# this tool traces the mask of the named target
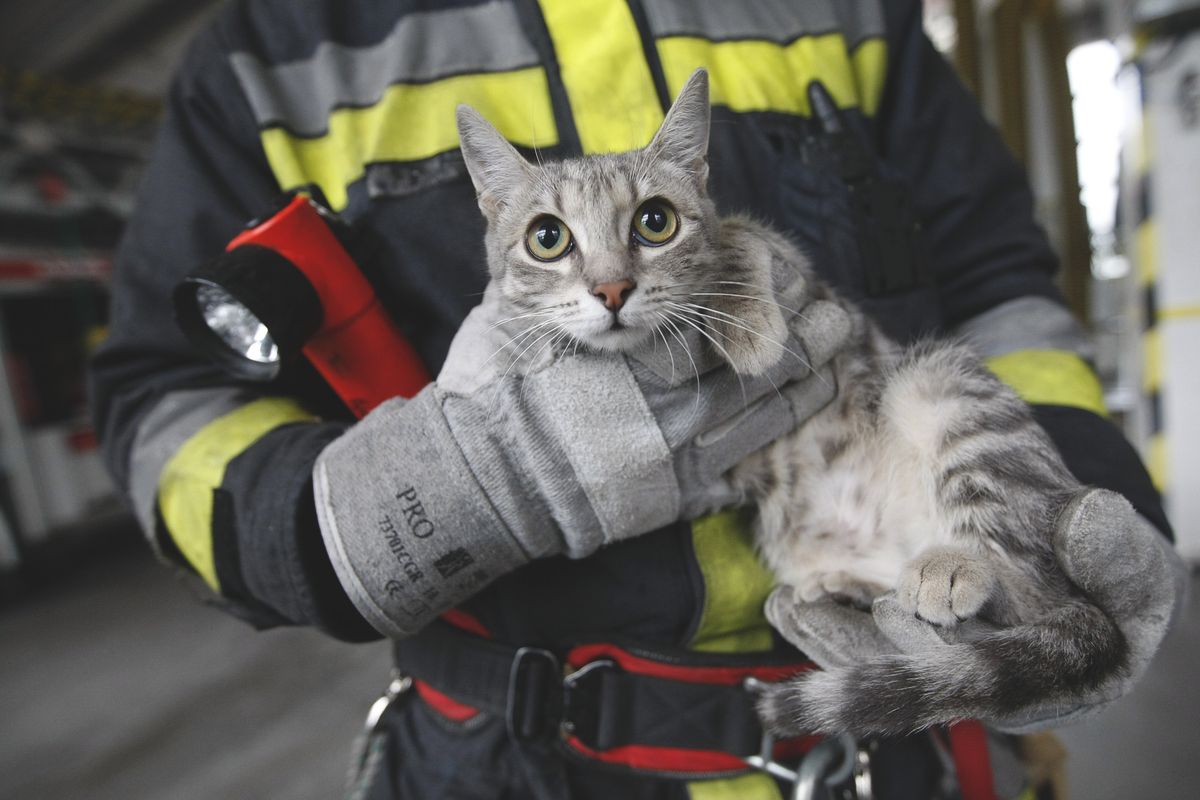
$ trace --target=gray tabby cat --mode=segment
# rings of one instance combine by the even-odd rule
[[[792,434],[746,460],[729,477],[758,506],[757,545],[768,567],[805,602],[829,596],[860,606],[893,589],[903,608],[936,625],[967,632],[976,618],[1008,628],[915,655],[884,655],[852,667],[804,674],[763,704],[768,723],[780,731],[900,733],[958,719],[995,717],[1087,690],[1126,667],[1126,642],[1111,620],[1068,581],[1056,562],[1050,533],[1079,487],[1022,401],[980,365],[978,357],[964,347],[938,342],[902,349],[817,280],[801,253],[779,233],[742,216],[719,217],[706,191],[709,112],[707,76],[700,70],[688,81],[652,142],[640,151],[530,165],[474,110],[460,106],[458,120],[463,153],[487,221],[486,250],[494,285],[522,328],[514,343],[525,351],[579,346],[618,352],[644,351],[652,339],[685,369],[716,354],[740,374],[759,375],[782,358],[801,357],[786,348],[788,309],[775,300],[781,279],[809,297],[830,299],[846,307],[853,321],[852,344],[832,362],[837,398]]]

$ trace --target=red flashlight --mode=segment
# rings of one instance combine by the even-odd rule
[[[249,227],[230,242],[223,254],[186,277],[174,291],[176,317],[185,334],[237,378],[263,381],[276,377],[283,363],[302,352],[355,415],[361,417],[383,401],[396,396],[412,397],[431,380],[416,352],[385,311],[372,288],[335,233],[339,222],[305,196],[295,195],[274,215]]]

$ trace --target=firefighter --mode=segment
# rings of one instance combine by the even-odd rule
[[[1138,457],[1106,418],[1085,338],[1054,285],[1055,259],[1037,224],[1023,173],[923,33],[918,0],[706,3],[699,0],[428,0],[399,3],[261,0],[229,3],[191,47],[170,91],[163,126],[116,263],[110,336],[93,363],[93,397],[106,459],[157,553],[205,582],[223,607],[257,627],[309,624],[347,642],[393,637],[403,697],[382,711],[360,794],[377,798],[775,798],[782,790],[774,777],[744,768],[747,742],[759,735],[743,678],[777,679],[805,661],[762,615],[772,583],[754,557],[741,516],[730,511],[693,518],[732,460],[690,458],[690,442],[731,414],[719,375],[705,377],[702,411],[684,435],[664,435],[667,419],[648,410],[617,443],[599,441],[577,417],[560,436],[511,436],[478,408],[455,416],[426,393],[386,403],[358,423],[316,373],[300,361],[266,385],[234,380],[187,343],[171,312],[170,293],[191,268],[215,254],[284,190],[319,195],[352,229],[354,258],[432,375],[446,365],[451,341],[484,287],[483,224],[458,149],[453,109],[468,102],[517,145],[546,159],[644,146],[688,74],[707,66],[714,87],[710,188],[720,208],[766,218],[806,245],[819,271],[902,340],[949,330],[970,338],[996,372],[1026,399],[1080,480],[1120,492],[1163,537],[1171,531]],[[937,737],[915,736],[864,745],[879,797],[934,798],[945,784]],[[1101,585],[1166,585],[1148,613],[1120,618],[1142,634],[1136,673],[1160,640],[1175,594],[1168,560],[1140,538],[1146,570],[1132,577],[1101,571]],[[671,407],[672,393],[615,371],[578,377],[573,389],[610,414]],[[767,442],[821,407],[808,375],[795,371],[790,413],[752,421],[726,436],[731,454]],[[852,634],[775,614],[784,636],[822,653],[844,651]],[[838,347],[836,324],[805,330],[804,346],[829,355]],[[574,483],[528,467],[542,457],[576,466]],[[549,414],[557,396],[534,393],[528,414]],[[837,112],[814,114],[815,85]],[[1120,552],[1121,542],[1098,535],[1104,557]]]

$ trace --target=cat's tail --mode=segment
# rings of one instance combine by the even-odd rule
[[[1128,645],[1121,631],[1103,611],[1084,600],[1071,601],[1042,620],[1005,629],[976,641],[936,646],[920,653],[881,656],[845,668],[810,672],[765,692],[758,706],[765,723],[776,732],[799,733],[905,734],[964,719],[994,720],[1019,716],[1035,710],[1046,716],[1061,708],[1064,714],[1105,683],[1128,671]]]

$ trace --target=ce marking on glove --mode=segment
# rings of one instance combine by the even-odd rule
[[[385,584],[384,588],[390,598],[397,603],[397,608],[411,619],[425,619],[433,612],[431,606],[419,600],[412,600],[407,598],[407,593],[399,581],[392,579]],[[431,602],[437,598],[439,592],[433,588],[427,588],[423,593]]]

